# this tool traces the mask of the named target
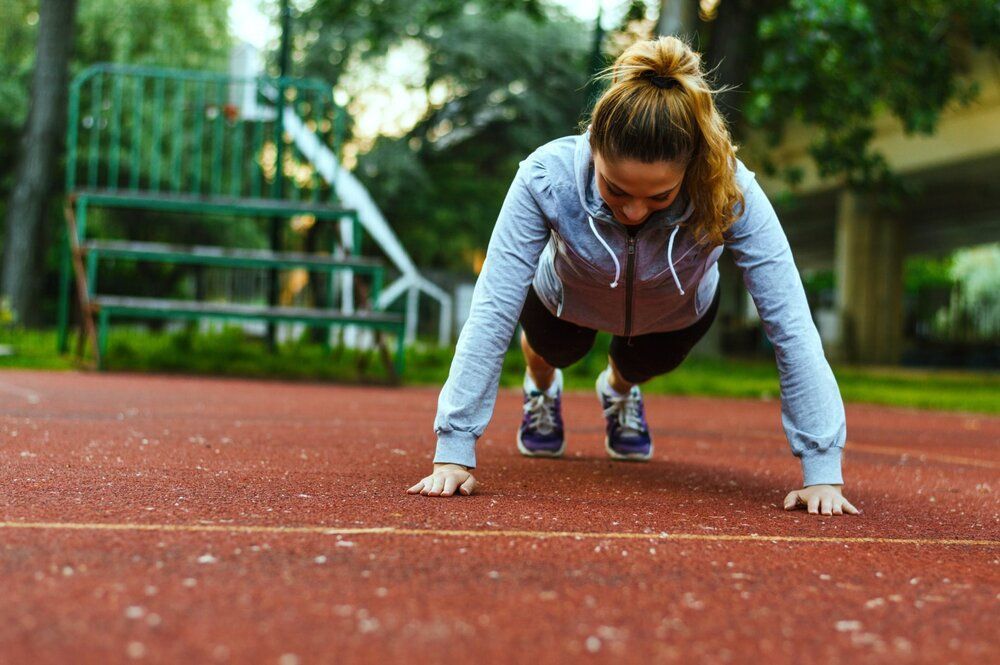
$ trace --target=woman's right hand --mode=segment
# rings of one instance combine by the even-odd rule
[[[446,463],[434,464],[434,470],[432,474],[424,478],[406,492],[410,494],[421,494],[427,496],[453,496],[456,490],[461,494],[467,496],[472,494],[477,487],[477,482],[467,467],[458,464]]]

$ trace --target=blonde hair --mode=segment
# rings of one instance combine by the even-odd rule
[[[746,202],[735,180],[737,146],[733,145],[725,120],[717,110],[712,96],[724,90],[713,90],[701,68],[701,56],[678,38],[670,35],[635,43],[623,52],[611,66],[601,71],[595,78],[611,80],[611,84],[596,102],[590,118],[590,143],[592,151],[606,160],[630,159],[642,162],[674,161],[687,165],[683,185],[695,209],[686,223],[692,227],[699,244],[723,245],[723,235],[742,212]]]

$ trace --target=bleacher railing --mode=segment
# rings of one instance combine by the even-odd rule
[[[336,154],[340,154],[346,111],[334,103],[330,87],[316,80],[269,77],[240,77],[223,74],[122,65],[105,64],[92,66],[75,78],[70,91],[68,140],[67,191],[136,192],[239,199],[277,199],[335,204],[337,196],[295,146],[283,128],[283,110],[290,108]]]

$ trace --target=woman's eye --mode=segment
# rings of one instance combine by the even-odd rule
[[[623,197],[629,196],[623,192],[617,191],[609,187],[607,189],[609,195],[620,198]],[[671,192],[665,196],[659,197],[653,197],[652,200],[659,202],[665,202],[669,200],[673,192]]]

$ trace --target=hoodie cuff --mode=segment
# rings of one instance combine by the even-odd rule
[[[801,456],[801,460],[803,475],[803,487],[820,484],[838,485],[843,484],[841,464],[843,447],[832,447],[825,450],[815,449],[807,449]]]
[[[450,463],[459,464],[471,469],[476,467],[476,457],[475,452],[476,438],[472,433],[453,430],[444,435],[439,435],[437,443],[436,452],[433,463]]]

